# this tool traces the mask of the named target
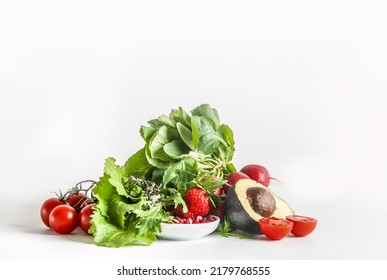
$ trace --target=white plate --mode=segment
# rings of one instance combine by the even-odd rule
[[[219,224],[219,218],[215,216],[216,220],[212,222],[195,224],[182,224],[162,223],[161,226],[162,232],[158,237],[163,239],[176,240],[192,240],[199,239],[214,232]]]

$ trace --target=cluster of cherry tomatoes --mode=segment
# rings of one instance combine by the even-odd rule
[[[77,183],[75,187],[69,190],[64,194],[61,193],[55,197],[48,198],[42,205],[40,211],[40,215],[42,220],[45,225],[60,234],[68,234],[74,231],[78,225],[85,233],[89,234],[90,222],[91,217],[95,203],[92,197],[87,194],[94,186],[96,182],[91,180],[88,180]],[[84,189],[82,184],[91,184],[88,188]]]

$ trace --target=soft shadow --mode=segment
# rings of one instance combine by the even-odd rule
[[[41,225],[43,226],[26,226],[19,224],[11,224],[13,225],[9,225],[9,226],[17,229],[17,231],[22,232],[33,235],[48,236],[56,236],[56,238],[59,238],[69,240],[73,242],[75,242],[87,244],[94,244],[92,236],[85,233],[78,227],[72,233],[68,234],[59,234],[48,228],[43,224]]]
[[[56,234],[60,237],[64,239],[69,240],[73,242],[75,242],[87,244],[94,244],[93,237],[90,235],[88,235],[81,230],[82,229],[77,228],[75,231],[69,234]]]
[[[273,241],[271,240],[270,240],[266,237],[263,235],[258,235],[253,239],[261,241]]]

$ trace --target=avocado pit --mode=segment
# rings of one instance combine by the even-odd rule
[[[263,188],[261,188],[251,187],[246,190],[246,198],[250,205],[253,210],[258,214],[263,217],[268,217],[272,216],[276,208],[276,203],[274,198],[269,191]]]

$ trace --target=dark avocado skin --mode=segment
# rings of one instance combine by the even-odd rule
[[[236,194],[234,185],[232,186],[227,193],[224,204],[225,215],[230,221],[237,229],[247,233],[254,234],[262,234],[259,227],[258,222],[251,218],[242,206]]]

